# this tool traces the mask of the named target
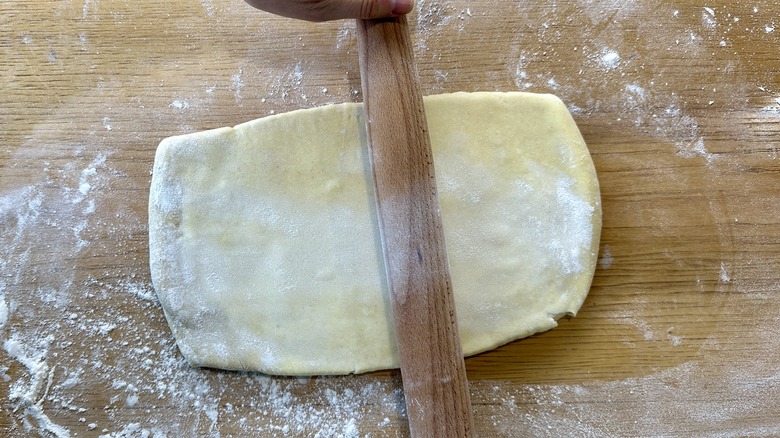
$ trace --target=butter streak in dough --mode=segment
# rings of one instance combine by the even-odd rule
[[[153,283],[180,350],[192,365],[284,375],[346,374],[398,367],[391,310],[386,288],[367,157],[362,105],[347,103],[275,115],[236,126],[168,138],[160,144],[155,160],[149,206],[150,263]],[[425,97],[461,339],[466,356],[554,327],[559,316],[576,314],[587,294],[595,267],[601,222],[598,183],[589,152],[565,105],[555,96],[523,93],[459,93]]]

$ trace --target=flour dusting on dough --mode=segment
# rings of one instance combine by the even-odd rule
[[[593,236],[592,218],[595,213],[595,207],[572,190],[575,182],[571,177],[561,177],[556,184],[556,199],[562,207],[560,211],[568,212],[563,217],[555,218],[560,221],[555,225],[559,227],[558,235],[567,237],[564,243],[554,239],[549,243],[557,255],[565,273],[574,273],[581,272],[587,268],[582,264],[583,256],[583,251],[591,251]]]

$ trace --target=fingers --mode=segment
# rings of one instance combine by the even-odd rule
[[[413,0],[246,0],[246,2],[254,7],[279,15],[316,22],[348,18],[361,18],[365,19],[382,18],[404,15],[410,12],[413,7]]]
[[[407,14],[411,12],[414,6],[414,0],[394,0],[394,8],[392,12],[395,16],[403,15]]]

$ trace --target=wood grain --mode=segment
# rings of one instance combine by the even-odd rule
[[[569,106],[593,156],[601,186],[603,222],[600,262],[589,296],[577,316],[560,320],[559,327],[466,360],[477,437],[537,436],[682,437],[780,436],[780,336],[777,316],[780,312],[780,43],[777,2],[662,0],[617,3],[609,0],[562,0],[549,4],[497,1],[419,1],[409,20],[423,94],[463,91],[523,91],[556,93]],[[398,371],[300,380],[188,368],[177,350],[149,280],[146,218],[150,172],[156,145],[166,136],[231,125],[255,118],[318,105],[362,100],[354,22],[302,23],[257,12],[239,0],[184,0],[175,2],[107,0],[57,1],[0,1],[0,297],[0,315],[8,309],[0,333],[0,436],[52,436],[56,425],[75,436],[165,434],[169,436],[408,436]],[[618,62],[604,62],[614,52]]]
[[[407,415],[412,437],[471,437],[473,425],[466,373],[459,335],[436,184],[431,146],[406,17],[385,20],[357,20],[357,32],[368,145],[387,282],[391,298]]]

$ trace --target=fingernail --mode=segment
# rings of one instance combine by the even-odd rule
[[[412,11],[413,5],[413,0],[395,0],[394,10],[392,11],[394,15],[404,15]]]

